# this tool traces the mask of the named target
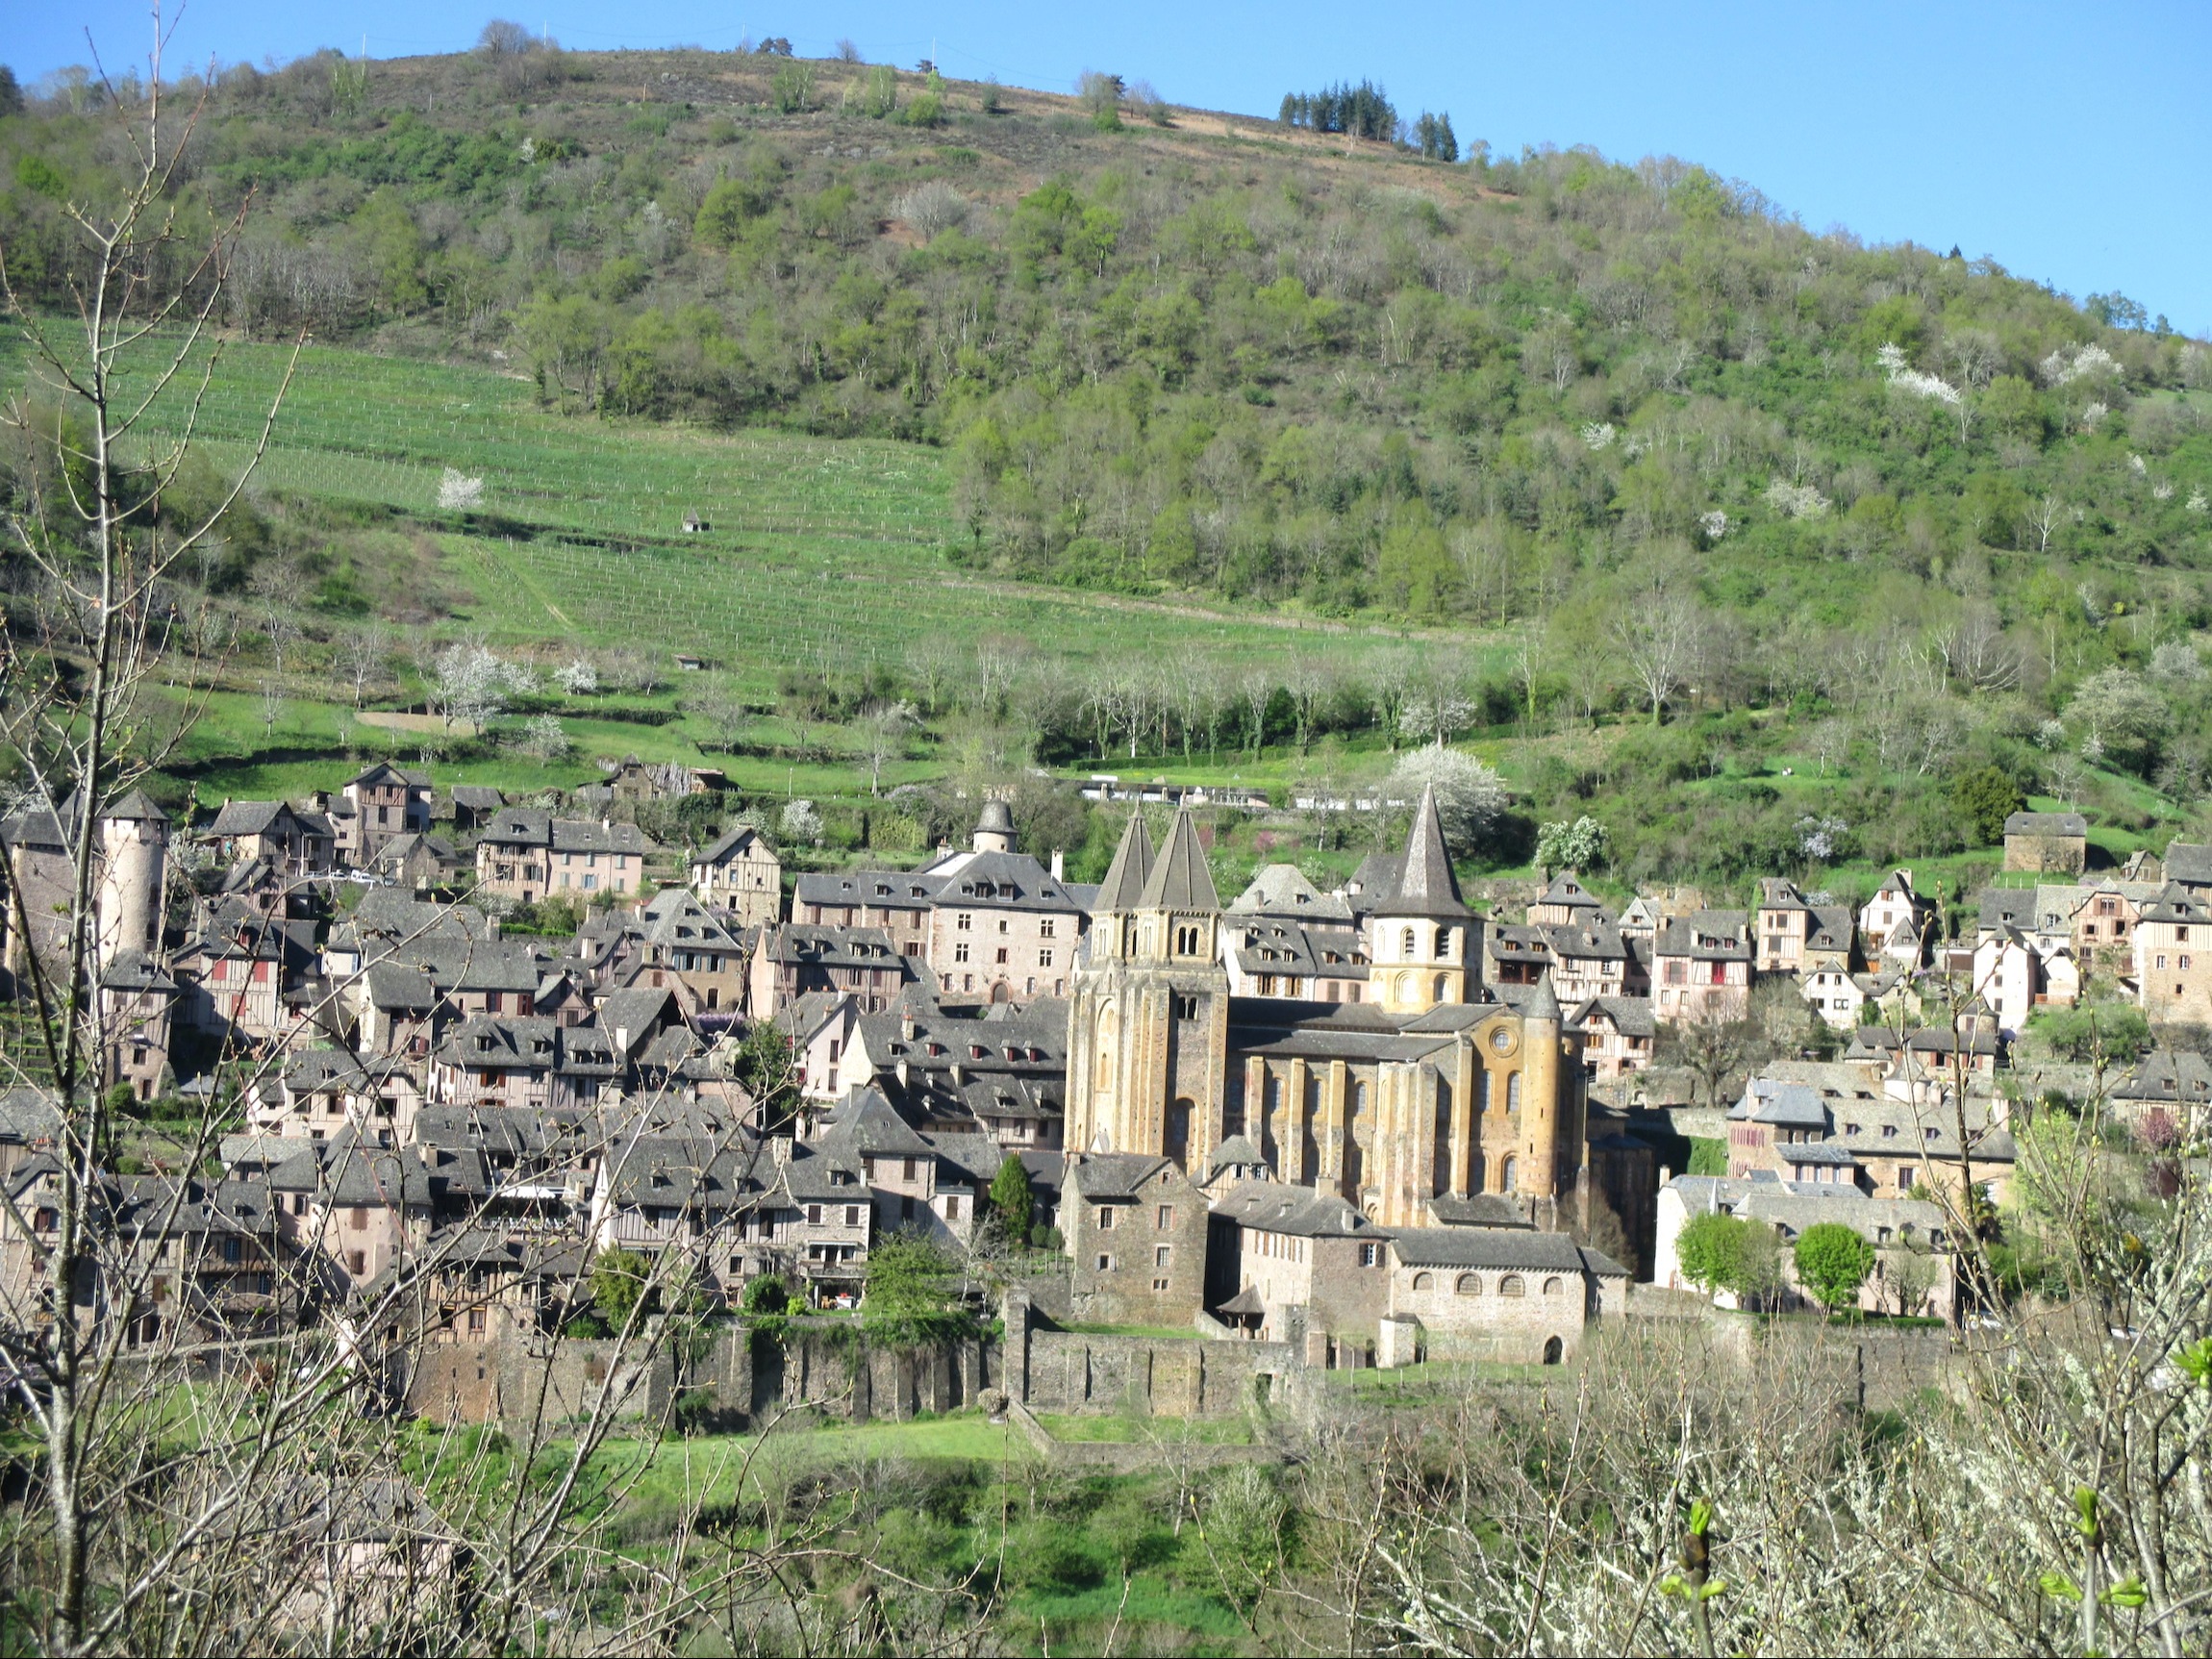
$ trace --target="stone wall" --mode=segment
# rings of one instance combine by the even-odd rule
[[[557,1422],[587,1416],[610,1393],[617,1420],[664,1417],[673,1403],[675,1367],[665,1347],[641,1356],[624,1357],[620,1343],[516,1336],[481,1343],[433,1344],[417,1354],[405,1379],[404,1395],[410,1412],[432,1420],[454,1422]]]
[[[1067,1414],[1106,1414],[1132,1409],[1145,1415],[1183,1418],[1238,1416],[1257,1405],[1278,1406],[1300,1391],[1306,1369],[1291,1345],[1171,1340],[1034,1330],[1028,1335],[1025,1390],[1019,1395],[1032,1410]]]

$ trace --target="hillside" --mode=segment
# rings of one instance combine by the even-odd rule
[[[1962,782],[1995,767],[2018,792],[2095,805],[2121,836],[2163,834],[2201,794],[2212,357],[2109,295],[2080,306],[1986,264],[1809,234],[1748,189],[1668,159],[1624,165],[1580,150],[1445,165],[1386,145],[1179,109],[1098,116],[1074,100],[846,64],[700,53],[534,52],[224,72],[200,121],[180,205],[214,221],[253,194],[223,319],[239,340],[209,425],[211,460],[235,464],[284,338],[316,334],[251,515],[203,579],[245,639],[183,777],[221,790],[291,786],[350,722],[328,682],[349,640],[378,624],[486,638],[550,669],[573,653],[688,650],[710,666],[682,695],[649,672],[631,725],[561,704],[576,757],[545,762],[490,742],[456,753],[519,786],[587,776],[591,753],[730,757],[748,792],[850,791],[865,711],[906,697],[920,716],[888,779],[1043,762],[1330,785],[1387,767],[1409,696],[1444,708],[1521,792],[1524,821],[1596,816],[1623,873],[1737,879],[1762,868],[1966,851],[1987,835]],[[112,113],[81,94],[38,99],[0,121],[0,249],[27,304],[62,305],[72,257],[62,203],[104,191]],[[404,704],[426,691],[426,656],[389,652],[369,700]],[[1510,836],[1470,855],[1510,866],[1528,850]],[[248,709],[279,689],[292,734]]]

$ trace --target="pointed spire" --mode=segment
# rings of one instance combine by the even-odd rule
[[[1561,1008],[1554,991],[1550,969],[1546,968],[1541,976],[1529,1000],[1521,1011],[1524,1020],[1548,1020],[1557,1025],[1561,1020]]]
[[[1221,909],[1194,820],[1187,807],[1178,810],[1170,834],[1145,883],[1138,907],[1147,910],[1218,912]]]
[[[1121,912],[1135,909],[1142,895],[1145,875],[1153,861],[1153,851],[1141,808],[1134,808],[1108,871],[1093,905],[1095,912]]]
[[[1470,914],[1461,897],[1452,867],[1445,848],[1433,784],[1426,786],[1414,817],[1395,892],[1383,896],[1376,908],[1377,915],[1462,918]]]

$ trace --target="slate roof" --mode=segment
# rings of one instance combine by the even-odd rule
[[[1656,1037],[1656,1024],[1652,1002],[1649,998],[1606,996],[1589,998],[1578,1006],[1569,1019],[1568,1024],[1586,1028],[1595,1020],[1603,1020],[1623,1036]]]
[[[2084,816],[2077,813],[2046,813],[2022,811],[2008,816],[2003,826],[2005,836],[2086,837],[2088,826]]]
[[[2111,1088],[2116,1099],[2149,1102],[2169,1101],[2212,1102],[2212,1062],[2193,1050],[2158,1049],[2148,1054]]]
[[[1213,1212],[1254,1230],[1310,1238],[1332,1237],[1388,1238],[1392,1235],[1338,1194],[1304,1186],[1254,1180],[1237,1183],[1214,1204]]]
[[[542,809],[506,808],[497,813],[480,837],[483,845],[543,848],[558,852],[623,852],[642,856],[657,849],[636,825],[603,820],[558,818]]]
[[[1218,913],[1221,908],[1191,811],[1178,809],[1167,843],[1153,865],[1139,901],[1140,909],[1186,912]]]
[[[1655,939],[1654,955],[1685,957],[1701,961],[1750,961],[1753,954],[1753,933],[1742,912],[1703,910],[1666,921]]]
[[[1416,810],[1404,853],[1397,866],[1396,878],[1388,894],[1377,901],[1376,911],[1392,916],[1405,915],[1446,919],[1463,918],[1470,914],[1462,899],[1449,858],[1445,847],[1433,785],[1428,785]]]
[[[1501,1194],[1437,1194],[1424,1201],[1440,1226],[1455,1228],[1530,1228],[1534,1223],[1511,1199]]]
[[[2169,880],[2194,887],[2212,886],[2212,844],[2187,842],[2176,840],[2169,844],[2163,862],[2163,871]]]
[[[1295,865],[1276,864],[1261,867],[1244,891],[1226,908],[1228,916],[1250,915],[1351,924],[1351,909],[1342,898],[1321,893]]]
[[[1804,1084],[1755,1077],[1748,1081],[1744,1093],[1727,1113],[1728,1120],[1756,1122],[1783,1128],[1826,1131],[1829,1125],[1828,1110],[1819,1090]]]
[[[1396,1229],[1391,1237],[1391,1247],[1399,1266],[1406,1267],[1565,1272],[1581,1272],[1585,1266],[1583,1253],[1569,1235],[1521,1228],[1454,1227]],[[1594,1251],[1617,1275],[1626,1271]]]
[[[766,844],[764,839],[753,826],[741,824],[726,832],[708,847],[693,856],[692,862],[711,865],[720,864],[745,852],[756,843]]]
[[[1142,1154],[1119,1153],[1091,1153],[1064,1164],[1063,1182],[1068,1189],[1092,1201],[1137,1198],[1144,1184],[1165,1169],[1173,1168],[1167,1159]]]

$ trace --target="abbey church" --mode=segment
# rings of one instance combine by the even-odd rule
[[[1158,852],[1134,813],[1097,896],[1069,995],[1066,1144],[1072,1163],[1091,1153],[1164,1156],[1201,1182],[1220,1164],[1265,1166],[1276,1181],[1336,1194],[1382,1228],[1433,1226],[1466,1213],[1470,1200],[1488,1194],[1542,1227],[1556,1227],[1581,1174],[1586,1123],[1581,1037],[1566,1026],[1547,976],[1527,987],[1483,984],[1480,922],[1461,900],[1431,793],[1424,793],[1392,881],[1374,895],[1366,927],[1368,1000],[1333,1004],[1232,995],[1221,942],[1222,911],[1190,812],[1181,811]]]

